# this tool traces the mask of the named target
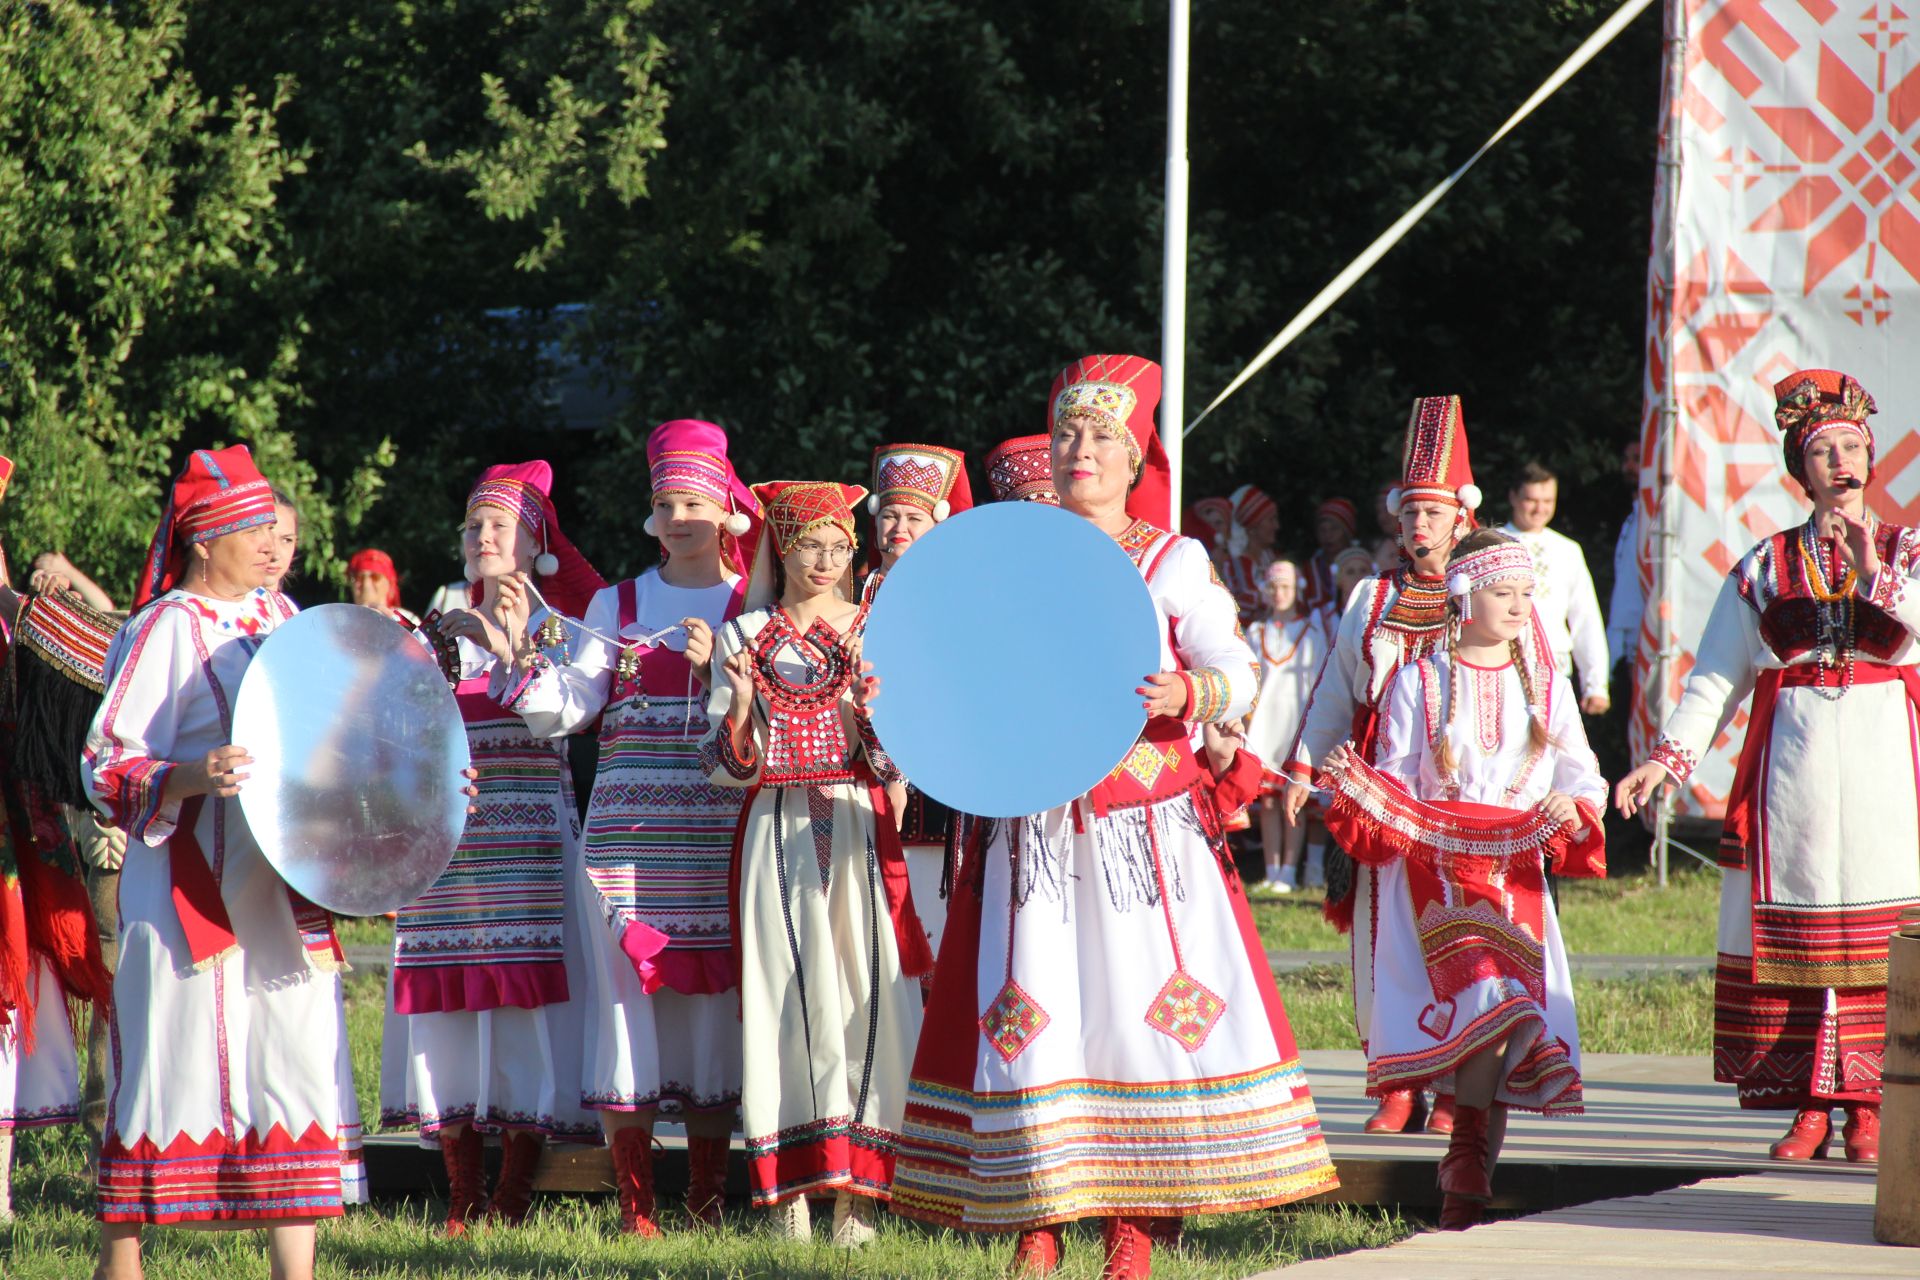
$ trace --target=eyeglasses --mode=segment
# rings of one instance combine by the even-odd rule
[[[844,543],[828,546],[810,540],[797,543],[793,549],[801,563],[805,565],[817,565],[823,561],[830,566],[840,566],[848,563],[854,551],[850,544]]]

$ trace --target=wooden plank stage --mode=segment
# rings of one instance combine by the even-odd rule
[[[1614,1280],[1739,1276],[1912,1277],[1920,1273],[1920,1250],[1876,1244],[1872,1235],[1874,1180],[1864,1168],[1834,1173],[1779,1167],[1766,1171],[1713,1179],[1653,1195],[1615,1199],[1482,1226],[1458,1233],[1427,1232],[1387,1248],[1351,1253],[1265,1272],[1249,1280],[1381,1280],[1405,1277],[1436,1280]]]
[[[1557,1209],[1609,1197],[1664,1191],[1699,1179],[1773,1168],[1765,1149],[1785,1129],[1785,1114],[1741,1112],[1729,1087],[1714,1084],[1705,1057],[1590,1055],[1585,1059],[1587,1115],[1552,1119],[1515,1114],[1495,1182],[1495,1211],[1513,1213]],[[1444,1138],[1426,1135],[1368,1135],[1361,1131],[1373,1104],[1364,1097],[1364,1061],[1356,1051],[1308,1051],[1303,1058],[1343,1186],[1321,1199],[1326,1203],[1395,1204],[1415,1213],[1436,1210],[1435,1166],[1445,1147]],[[444,1181],[438,1156],[407,1135],[380,1135],[368,1139],[369,1172],[376,1195],[420,1194]],[[551,1191],[600,1191],[610,1186],[610,1165],[602,1149],[554,1147],[545,1156],[537,1185]],[[684,1186],[684,1149],[677,1126],[662,1123],[658,1179],[664,1196]],[[1837,1158],[1812,1167],[1811,1176],[1860,1176]],[[745,1194],[744,1161],[737,1147],[731,1184],[736,1194]]]

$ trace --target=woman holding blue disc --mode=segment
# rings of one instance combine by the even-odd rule
[[[743,614],[722,626],[715,640],[706,756],[716,785],[748,789],[733,848],[734,904],[744,1062],[742,1113],[753,1204],[770,1210],[782,1235],[810,1237],[809,1194],[833,1194],[835,1243],[858,1246],[873,1237],[876,1205],[889,1199],[909,1063],[922,1019],[919,977],[931,969],[931,954],[914,910],[889,789],[899,787],[899,774],[880,748],[866,710],[876,682],[860,675],[867,606],[854,602],[850,570],[858,547],[852,506],[867,495],[859,486],[820,482],[779,482],[753,486],[766,511]]]
[[[1015,1273],[1045,1276],[1060,1264],[1063,1224],[1083,1217],[1104,1219],[1105,1277],[1148,1276],[1153,1241],[1173,1236],[1182,1217],[1282,1205],[1338,1185],[1280,999],[1260,950],[1224,837],[1212,779],[1194,753],[1194,727],[1238,719],[1252,706],[1259,676],[1254,656],[1238,628],[1237,609],[1198,542],[1169,533],[1168,466],[1152,421],[1161,386],[1158,366],[1137,356],[1094,355],[1074,362],[1055,381],[1050,408],[1052,477],[1061,506],[1109,532],[1139,568],[1160,616],[1161,665],[1137,689],[1150,720],[1131,753],[1096,789],[1069,805],[1019,819],[970,823],[972,848],[956,884],[910,1088],[893,1196],[900,1212],[960,1229],[1019,1233]]]

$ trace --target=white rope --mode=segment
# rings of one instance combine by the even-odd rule
[[[1427,214],[1476,163],[1619,34],[1639,14],[1651,6],[1653,0],[1629,0],[1594,32],[1479,149],[1465,162],[1397,220],[1314,297],[1190,424],[1183,434],[1191,434],[1200,423],[1300,335],[1351,288]]]

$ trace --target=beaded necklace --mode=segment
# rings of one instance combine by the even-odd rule
[[[1800,529],[1799,550],[1809,588],[1819,610],[1821,643],[1818,660],[1823,668],[1841,667],[1841,683],[1831,694],[1823,684],[1814,686],[1815,693],[1825,700],[1838,702],[1853,686],[1855,674],[1855,617],[1854,596],[1857,574],[1849,567],[1838,586],[1831,584],[1825,555],[1810,523]]]

